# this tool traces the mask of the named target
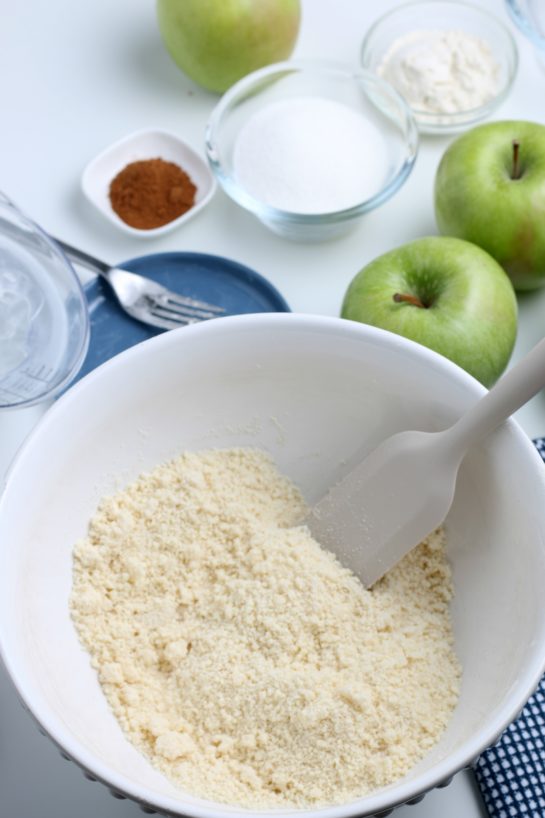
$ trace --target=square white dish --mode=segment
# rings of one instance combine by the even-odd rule
[[[149,129],[133,133],[112,144],[97,155],[84,169],[81,180],[82,191],[86,197],[104,217],[126,233],[145,238],[153,238],[168,232],[180,226],[202,210],[212,197],[217,187],[216,182],[206,162],[194,149],[173,133],[156,129]],[[177,218],[159,227],[148,229],[141,229],[130,226],[121,219],[113,209],[109,197],[110,183],[121,170],[132,162],[154,158],[159,158],[177,164],[189,175],[197,188],[195,203],[190,209]]]

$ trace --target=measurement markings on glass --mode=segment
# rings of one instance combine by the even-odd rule
[[[0,383],[0,403],[5,403],[13,402],[13,398],[19,401],[27,400],[29,396],[36,394],[37,388],[37,383],[44,384],[45,387],[49,382],[52,372],[51,368],[42,363],[31,367],[10,373]]]

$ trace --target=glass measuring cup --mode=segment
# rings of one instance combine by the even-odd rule
[[[7,196],[0,192],[0,409],[34,405],[53,397],[65,388],[77,372],[84,359],[89,344],[89,321],[85,297],[79,281],[72,267],[60,250],[35,223],[24,214]]]

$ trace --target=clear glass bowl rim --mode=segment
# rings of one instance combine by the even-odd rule
[[[545,31],[542,33],[536,30],[535,26],[530,22],[527,16],[522,10],[519,0],[505,0],[505,4],[509,15],[520,31],[539,49],[545,49]]]
[[[264,221],[280,222],[303,225],[329,224],[348,221],[374,209],[387,200],[400,188],[411,172],[417,157],[419,140],[418,129],[413,113],[402,96],[387,82],[371,71],[337,62],[299,59],[275,63],[254,71],[237,82],[222,96],[209,117],[205,131],[205,148],[209,163],[220,184],[232,199]],[[217,143],[217,133],[224,115],[238,96],[245,93],[262,80],[277,74],[311,72],[309,71],[325,72],[380,88],[394,100],[399,107],[407,126],[407,132],[404,136],[405,157],[399,170],[377,194],[347,209],[309,214],[287,211],[265,204],[248,194],[224,168],[218,158]]]
[[[495,108],[508,94],[512,86],[518,70],[519,58],[516,42],[509,28],[493,13],[482,7],[460,0],[410,0],[391,9],[379,17],[368,30],[363,40],[360,50],[360,63],[364,69],[373,71],[366,64],[366,57],[370,42],[377,31],[386,23],[400,13],[412,8],[427,7],[432,11],[436,11],[439,6],[446,6],[456,9],[465,10],[490,22],[505,38],[507,44],[510,68],[507,80],[503,88],[490,100],[480,106],[455,113],[434,113],[410,107],[413,113],[422,126],[430,125],[439,131],[458,125],[470,125],[472,120],[482,119],[487,113]]]

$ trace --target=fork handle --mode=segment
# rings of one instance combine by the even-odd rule
[[[86,268],[106,278],[111,268],[111,266],[79,249],[75,248],[61,240],[51,236],[53,240],[64,252],[70,260],[77,262]]]

